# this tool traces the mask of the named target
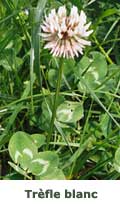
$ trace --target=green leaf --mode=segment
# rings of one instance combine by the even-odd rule
[[[115,161],[120,167],[120,147],[116,150],[115,155]]]
[[[39,148],[45,144],[46,143],[46,139],[45,135],[41,134],[32,134],[31,136],[35,145],[38,147],[36,148]]]
[[[43,101],[42,106],[42,113],[39,119],[40,128],[44,130],[47,130],[48,132],[50,124],[51,120],[52,113],[53,97],[48,97]],[[64,97],[62,96],[60,96],[58,100],[58,105],[62,103],[64,101]]]
[[[115,162],[114,163],[113,165],[115,170],[119,173],[120,173],[120,165]]]
[[[119,173],[120,173],[120,147],[116,150],[115,155],[114,161],[113,165],[115,170]]]
[[[108,9],[102,13],[101,17],[102,19],[109,16],[116,14],[119,12],[116,8],[111,8],[109,9]]]
[[[8,148],[9,150],[10,155],[13,161],[16,163],[20,164],[22,168],[26,170],[28,167],[29,163],[34,157],[37,153],[37,148],[33,142],[32,141],[32,137],[31,139],[30,135],[26,134],[25,132],[19,131],[17,132],[11,137]]]
[[[79,77],[79,75],[83,74],[84,71],[89,67],[92,62],[92,60],[90,60],[87,56],[83,56],[80,61],[77,65],[77,68],[75,70],[76,75]]]
[[[29,166],[29,172],[30,172],[35,175],[38,176],[40,176],[44,174],[49,174],[50,171],[54,168],[58,166],[59,160],[58,156],[55,152],[47,151],[45,152],[41,152],[35,156],[33,160],[31,162]]]
[[[57,120],[61,122],[68,123],[73,123],[79,120],[83,117],[83,107],[82,103],[78,102],[66,101],[60,105],[57,109]]]
[[[92,59],[85,56],[83,57],[77,66],[76,71],[75,69],[75,74],[77,77],[77,79],[80,79],[81,75],[83,77],[91,89],[96,89],[100,84],[101,86],[102,80],[103,82],[107,74],[108,69],[107,67],[107,63],[105,58],[104,55],[99,52],[95,51],[94,51],[90,53],[92,55]],[[85,91],[89,92],[87,88],[85,87],[84,83],[81,82],[81,79],[78,84],[78,88],[81,92],[85,92]]]
[[[57,168],[53,168],[51,171],[51,174],[50,171],[47,175],[47,173],[40,176],[36,176],[36,179],[39,180],[65,180],[65,177],[62,171],[63,170],[61,170]]]
[[[103,134],[106,138],[108,136],[110,128],[110,117],[106,114],[105,114],[101,116],[100,119],[100,126]]]
[[[57,75],[58,71],[54,69],[50,69],[48,73],[48,79],[49,83],[51,86],[52,87],[56,87],[57,81]]]
[[[11,167],[20,174],[24,176],[26,176],[26,172],[17,165],[13,164],[15,163],[9,162],[8,162]]]
[[[95,68],[95,71],[98,72],[98,79],[101,79],[105,77],[107,73],[107,63],[105,57],[102,53],[95,51],[94,51],[90,53],[92,56],[93,61],[91,67]]]

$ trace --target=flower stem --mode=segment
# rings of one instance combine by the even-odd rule
[[[52,134],[54,125],[55,117],[56,117],[56,113],[58,102],[58,98],[60,90],[61,81],[62,79],[63,65],[63,58],[61,58],[60,63],[59,71],[58,72],[58,76],[56,90],[54,98],[54,102],[52,111],[52,115],[50,125],[49,133],[48,135],[46,148],[48,151],[50,141],[51,139]]]

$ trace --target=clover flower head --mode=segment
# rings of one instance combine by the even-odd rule
[[[79,57],[79,54],[83,54],[83,50],[87,45],[91,45],[91,41],[86,40],[88,37],[93,31],[94,30],[88,30],[90,25],[91,25],[91,22],[87,23],[87,18],[84,12],[82,10],[79,15],[78,10],[79,9],[75,6],[72,7],[69,16],[67,16],[67,11],[65,6],[61,6],[56,13],[56,9],[52,9],[49,15],[45,17],[45,21],[44,19],[42,26],[41,24],[42,31],[41,35],[45,41],[46,43],[44,47],[45,49],[49,49],[52,55],[54,56],[68,58],[74,58],[75,56]]]

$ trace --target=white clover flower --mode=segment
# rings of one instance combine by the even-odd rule
[[[91,42],[86,40],[86,38],[94,31],[92,30],[87,31],[89,30],[88,29],[91,24],[91,22],[90,22],[86,24],[86,19],[87,19],[85,14],[82,10],[79,15],[77,7],[73,6],[69,15],[68,17],[67,15],[66,6],[64,6],[59,7],[57,14],[55,9],[52,9],[49,15],[44,17],[46,18],[45,19],[42,25],[41,24],[42,31],[41,35],[46,42],[45,46],[43,47],[46,49],[50,49],[51,55],[52,53],[54,57],[55,56],[67,58],[74,58],[74,56],[79,56],[79,53],[83,55],[83,49],[84,49],[86,45],[91,45]]]

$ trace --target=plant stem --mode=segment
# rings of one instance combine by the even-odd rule
[[[112,64],[113,64],[113,62],[111,58],[109,56],[105,51],[104,49],[100,44],[95,36],[94,35],[94,39],[96,44],[99,48],[102,53],[106,58],[109,63]]]
[[[31,50],[30,63],[30,87],[31,101],[31,110],[33,116],[34,113],[34,108],[33,95],[33,77],[34,63],[34,50],[31,46]]]
[[[59,71],[58,72],[58,76],[56,90],[54,98],[54,102],[52,112],[52,116],[50,126],[50,128],[47,141],[46,149],[48,150],[50,141],[51,139],[52,134],[54,125],[54,123],[56,115],[57,105],[60,88],[62,76],[63,68],[63,58],[61,58],[60,63]]]

